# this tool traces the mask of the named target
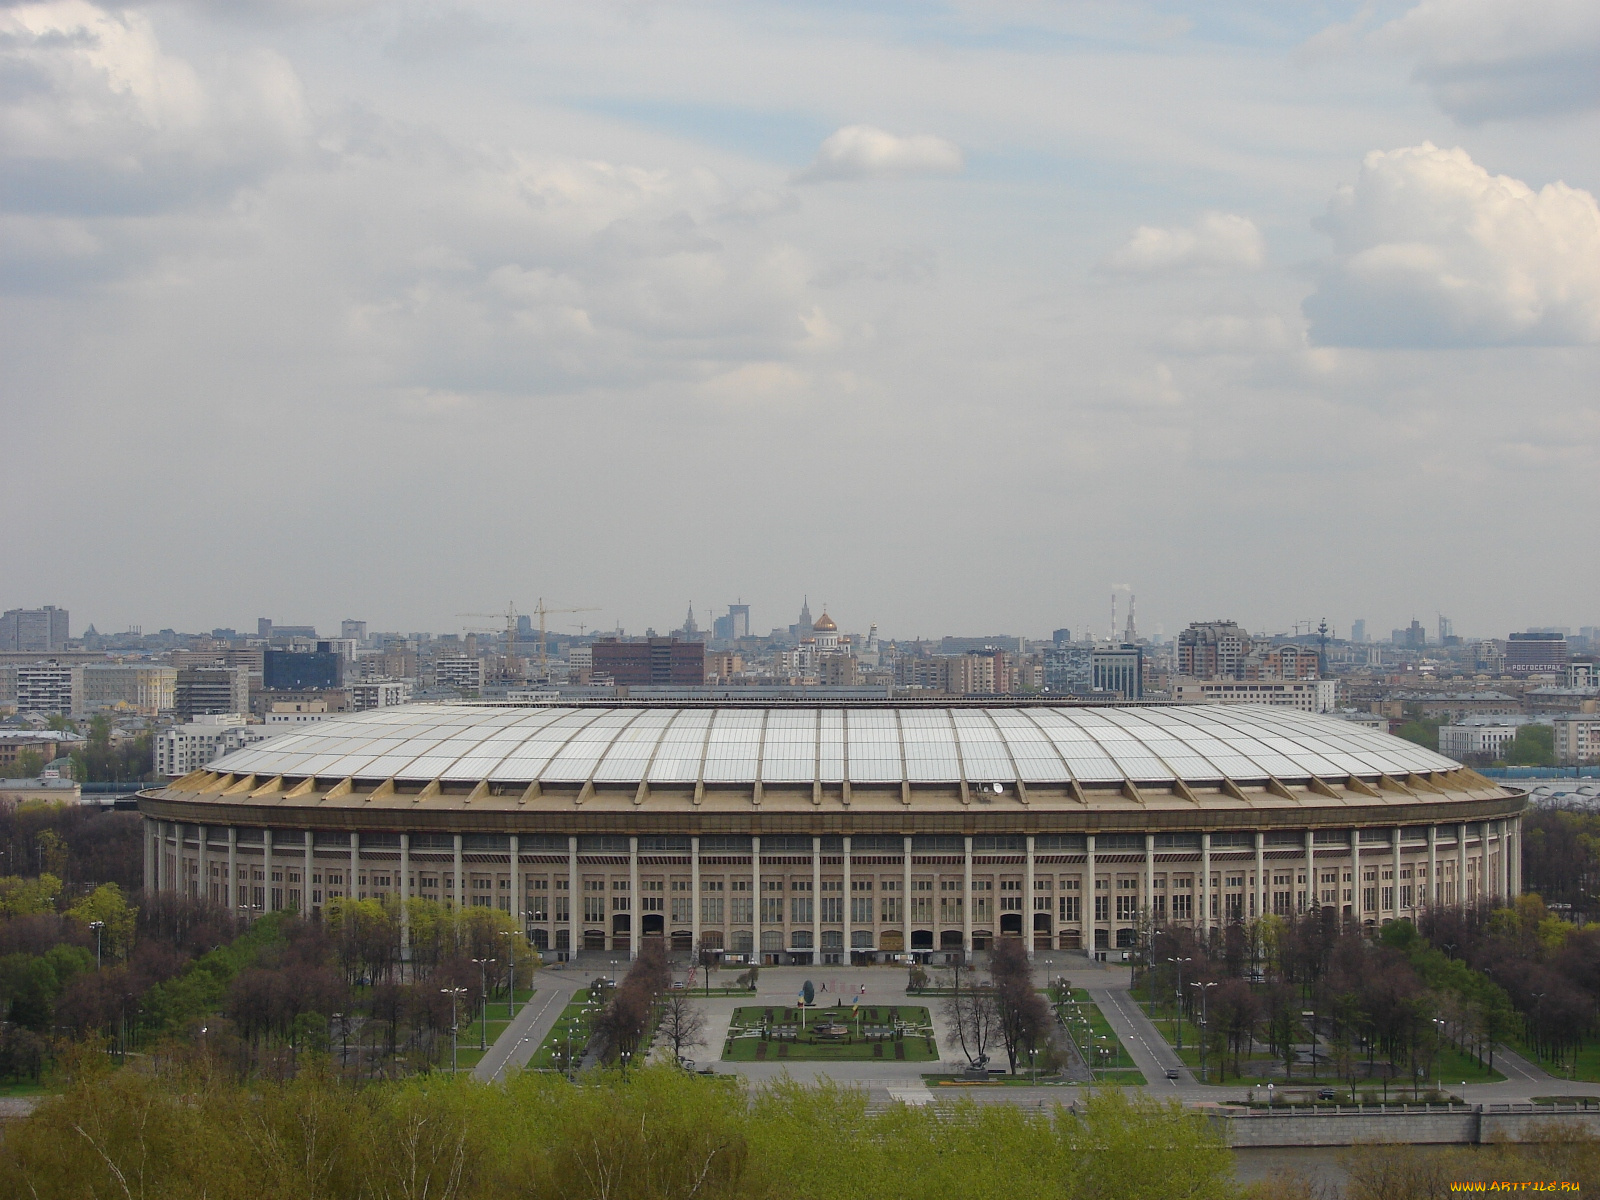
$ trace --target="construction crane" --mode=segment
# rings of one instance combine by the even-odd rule
[[[596,607],[548,607],[541,597],[531,614],[519,614],[511,602],[504,613],[492,614],[457,614],[458,616],[480,619],[504,619],[506,623],[507,660],[514,658],[517,632],[517,620],[519,616],[537,614],[539,619],[539,679],[548,678],[546,620],[548,615],[601,611]]]
[[[512,665],[516,660],[517,619],[519,615],[514,606],[514,602],[508,602],[507,610],[503,613],[490,614],[478,613],[461,613],[456,615],[460,617],[489,620],[504,620],[506,641],[505,668],[504,674],[509,677],[514,669]],[[469,630],[469,632],[495,632],[490,629]]]
[[[539,616],[539,671],[541,679],[548,679],[547,658],[546,619],[549,614],[571,614],[585,612],[600,611],[599,607],[547,607],[541,596],[534,610]]]

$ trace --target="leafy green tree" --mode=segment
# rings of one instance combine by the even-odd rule
[[[83,923],[86,928],[97,920],[104,925],[100,931],[102,952],[107,956],[121,958],[131,946],[137,922],[138,910],[129,905],[120,887],[115,884],[103,884],[67,911],[68,916]]]
[[[1507,748],[1506,761],[1513,765],[1551,766],[1556,765],[1553,738],[1553,726],[1542,724],[1529,724],[1520,726]]]

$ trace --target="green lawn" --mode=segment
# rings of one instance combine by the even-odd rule
[[[556,1070],[560,1068],[560,1058],[569,1043],[568,1035],[570,1030],[570,1044],[576,1059],[589,1039],[589,1027],[586,1006],[589,996],[588,989],[579,989],[571,998],[549,1033],[529,1061],[528,1070]]]
[[[511,1023],[506,1002],[503,996],[499,1000],[491,999],[488,1005],[488,1024],[484,1026],[481,1016],[461,1025],[458,1035],[457,1065],[459,1070],[466,1070],[476,1066],[487,1050]],[[535,993],[535,989],[519,988],[516,993],[516,1005],[519,1012]],[[479,1050],[480,1039],[485,1042],[485,1049]]]
[[[848,1006],[809,1009],[803,1013],[800,1009],[782,1006],[752,1006],[735,1009],[730,1025],[730,1036],[724,1047],[723,1060],[733,1062],[774,1061],[934,1061],[940,1058],[926,1007],[908,1005],[861,1005],[853,1019]],[[816,1027],[836,1019],[849,1028],[838,1040],[817,1037]],[[903,1029],[899,1036],[886,1036],[873,1031],[889,1029],[897,1024]],[[783,1031],[763,1038],[762,1030]]]
[[[1528,1046],[1519,1038],[1512,1038],[1507,1040],[1512,1049],[1532,1063],[1557,1078],[1588,1082],[1600,1082],[1600,1044],[1587,1044],[1578,1050],[1575,1061],[1570,1051],[1559,1061],[1547,1055],[1542,1058],[1536,1056],[1532,1048]]]
[[[1067,1018],[1068,1029],[1079,1050],[1090,1057],[1095,1079],[1112,1083],[1141,1085],[1147,1082],[1099,1009],[1090,999],[1086,989],[1075,988],[1058,1008]],[[1056,989],[1052,988],[1049,993],[1053,999],[1059,999]],[[1103,1055],[1096,1053],[1097,1048],[1109,1051]]]
[[[1328,1085],[1349,1087],[1349,1076],[1337,1076],[1325,1042],[1319,1046],[1315,1077],[1310,1063],[1297,1061],[1287,1082],[1282,1072],[1282,1058],[1262,1052],[1240,1057],[1241,1074],[1235,1074],[1232,1053],[1225,1054],[1225,1078],[1218,1077],[1219,1057],[1214,1051],[1207,1053],[1207,1070],[1211,1083]],[[1445,1044],[1434,1059],[1434,1069],[1422,1086],[1430,1086],[1436,1077],[1446,1088],[1464,1083],[1484,1083],[1504,1081],[1504,1075],[1480,1066],[1475,1059]],[[1170,1045],[1176,1047],[1180,1024],[1183,1042],[1180,1060],[1198,1072],[1200,1066],[1199,1027],[1186,1017],[1179,1019],[1173,1003],[1156,1004],[1151,1021]],[[1375,1064],[1373,1076],[1368,1076],[1364,1055],[1355,1062],[1358,1094],[1383,1089],[1382,1064]],[[1398,1067],[1399,1074],[1389,1082],[1390,1093],[1403,1086],[1409,1089],[1409,1077],[1403,1064]],[[1151,1010],[1147,1002],[1140,1005],[1149,1014]]]

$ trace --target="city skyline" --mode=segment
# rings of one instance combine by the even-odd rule
[[[292,612],[311,579],[344,610],[429,629],[515,596],[602,605],[628,628],[677,623],[681,598],[740,595],[781,614],[805,591],[900,632],[1099,623],[1110,583],[1134,580],[1150,627],[1227,612],[1255,627],[1364,615],[1380,629],[1445,609],[1464,631],[1585,623],[1600,564],[1574,551],[1562,515],[1592,502],[1600,323],[1600,117],[1590,70],[1600,32],[1592,7],[1543,3],[1142,6],[527,6],[372,3],[108,7],[61,0],[1,9],[0,396],[14,453],[0,486],[7,578],[110,625]]]

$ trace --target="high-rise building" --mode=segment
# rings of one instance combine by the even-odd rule
[[[69,637],[69,610],[48,605],[38,609],[12,609],[0,615],[0,651],[48,654],[64,650]]]
[[[1524,675],[1536,673],[1565,673],[1568,659],[1568,645],[1562,632],[1541,632],[1510,633],[1506,643],[1505,670],[1510,675]]]
[[[341,623],[340,638],[354,641],[358,643],[364,643],[368,636],[368,623],[362,620],[344,619]]]
[[[331,649],[302,652],[268,650],[263,655],[263,686],[267,691],[335,688],[342,685],[344,660],[342,655]]]
[[[181,722],[192,722],[195,717],[206,714],[247,713],[250,705],[249,670],[243,667],[192,667],[178,670],[175,685],[174,711]]]
[[[1093,690],[1115,694],[1124,700],[1138,700],[1142,698],[1143,652],[1141,646],[1125,643],[1120,645],[1104,646],[1094,649],[1091,654],[1091,681]]]
[[[1350,639],[1353,643],[1362,644],[1366,643],[1367,639],[1366,619],[1357,619],[1352,623],[1351,630],[1351,635]]]
[[[142,663],[90,663],[78,668],[80,680],[76,692],[77,713],[84,714],[120,710],[136,712],[150,716],[173,709],[175,702],[175,688],[178,671],[175,667]]]
[[[613,638],[598,639],[592,646],[592,671],[595,676],[608,676],[616,685],[656,685],[699,686],[705,683],[705,648],[703,643],[660,637],[626,642]]]
[[[1071,629],[1063,627],[1052,631],[1052,642],[1056,647],[1060,647],[1071,642]]]
[[[74,711],[74,685],[77,680],[77,673],[71,663],[43,662],[16,664],[15,669],[15,701],[18,713],[69,714]]]
[[[1199,679],[1239,678],[1244,661],[1253,646],[1249,635],[1234,621],[1194,622],[1178,635],[1178,675]]]

